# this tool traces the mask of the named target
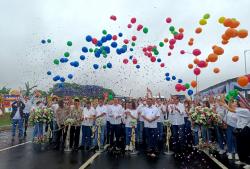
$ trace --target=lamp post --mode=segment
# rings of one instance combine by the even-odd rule
[[[247,52],[250,52],[250,49],[246,49],[248,50],[244,50],[244,59],[245,71],[245,75],[247,75],[247,67],[246,56]]]

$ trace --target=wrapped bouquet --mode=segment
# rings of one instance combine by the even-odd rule
[[[30,115],[30,118],[29,119],[31,124],[34,125],[37,123],[44,121],[43,120],[43,113],[42,109],[38,108],[36,109],[34,109]]]
[[[131,119],[130,124],[132,127],[136,126],[137,124],[137,120],[135,119]]]
[[[67,118],[64,122],[65,127],[66,126],[71,125],[71,126],[76,124],[76,120],[72,118]]]
[[[53,119],[53,113],[51,109],[49,108],[44,108],[43,111],[43,122],[46,123],[50,123]]]

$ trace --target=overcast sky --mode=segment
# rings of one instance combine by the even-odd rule
[[[71,81],[81,84],[93,84],[102,86],[113,89],[117,94],[135,96],[144,96],[146,88],[149,87],[155,95],[159,92],[166,96],[174,93],[174,86],[177,81],[167,82],[164,75],[167,72],[187,82],[195,79],[193,72],[186,67],[195,57],[191,55],[180,55],[179,52],[182,49],[190,51],[195,48],[199,48],[202,52],[201,58],[206,58],[208,54],[212,51],[211,47],[216,44],[221,46],[221,35],[226,29],[216,21],[222,16],[233,18],[237,18],[241,23],[239,28],[250,29],[249,11],[250,0],[190,0],[186,1],[182,0],[151,0],[149,1],[141,0],[30,0],[23,1],[17,0],[0,0],[0,14],[1,18],[0,35],[1,42],[0,53],[0,87],[7,85],[14,88],[20,87],[24,87],[24,82],[29,81],[33,84],[39,85],[39,88],[46,90],[54,84],[51,76],[47,76],[46,73],[49,69],[55,75],[67,76],[68,72],[74,74],[74,79]],[[91,47],[85,40],[85,35],[90,35],[101,38],[103,29],[107,29],[108,33],[115,34],[122,32],[125,38],[129,38],[134,34],[138,38],[134,52],[128,52],[122,55],[117,55],[114,51],[106,58],[96,58],[90,54],[86,54],[87,60],[80,62],[80,67],[74,68],[67,64],[53,65],[53,60],[62,57],[65,51],[69,51],[71,55],[70,59],[80,61],[79,57],[82,53],[80,49],[84,46]],[[249,38],[243,39],[234,38],[228,45],[223,46],[225,52],[216,63],[209,65],[207,69],[202,69],[202,73],[199,77],[199,89],[203,89],[222,81],[244,74],[244,60],[243,54],[245,49],[250,49],[250,42]],[[148,45],[158,44],[165,38],[172,38],[169,29],[170,24],[178,28],[183,27],[185,30],[184,39],[176,43],[172,56],[167,56],[169,49],[166,47],[158,49],[160,53],[159,57],[166,63],[166,68],[160,68],[159,63],[153,63],[141,53],[141,48]],[[129,30],[127,27],[131,17],[137,17],[137,22],[149,28],[149,33],[145,34],[136,31],[135,28]],[[203,28],[203,33],[197,36],[194,32],[195,28],[199,26],[199,21],[205,13],[209,13],[211,17]],[[138,59],[141,69],[136,69],[134,64],[124,65],[122,62],[123,58],[128,58],[131,54]],[[101,66],[109,62],[113,63],[113,68],[104,70],[100,69],[94,72],[92,66],[95,62]],[[239,62],[233,63],[230,58],[235,55],[241,56]],[[187,46],[188,40],[192,36],[195,39],[193,47]],[[52,43],[44,45],[40,43],[42,39],[51,39]],[[218,74],[213,74],[213,67],[219,67],[222,71]],[[166,17],[172,17],[172,23],[167,25],[165,22]],[[112,21],[109,19],[110,15],[117,15],[117,21]],[[73,43],[73,47],[67,47],[66,43],[70,39]],[[250,53],[249,51],[247,65],[250,70]],[[119,45],[122,46],[122,41],[119,41]]]

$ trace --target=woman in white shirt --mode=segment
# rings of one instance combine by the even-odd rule
[[[125,115],[125,128],[126,138],[125,143],[126,141],[126,146],[125,150],[128,151],[128,150],[132,151],[133,149],[133,148],[130,143],[131,141],[132,132],[132,128],[136,128],[137,124],[138,112],[137,114],[136,106],[135,102],[128,102],[130,103],[126,103],[126,109],[124,113]]]

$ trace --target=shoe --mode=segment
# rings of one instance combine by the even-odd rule
[[[228,153],[228,158],[229,160],[233,159],[232,154],[233,153]]]
[[[127,144],[125,150],[126,151],[130,150],[129,149],[129,146]]]
[[[236,161],[235,164],[238,165],[243,165],[246,164],[240,161]]]
[[[133,147],[131,146],[129,146],[129,150],[132,151],[133,149]]]
[[[246,169],[250,169],[250,165],[246,165],[242,168]]]
[[[27,134],[28,133],[24,132],[24,137],[28,136],[27,135]]]
[[[237,153],[235,155],[235,160],[239,160],[239,157]]]
[[[225,153],[227,151],[224,150],[220,150],[219,153],[221,155]]]

